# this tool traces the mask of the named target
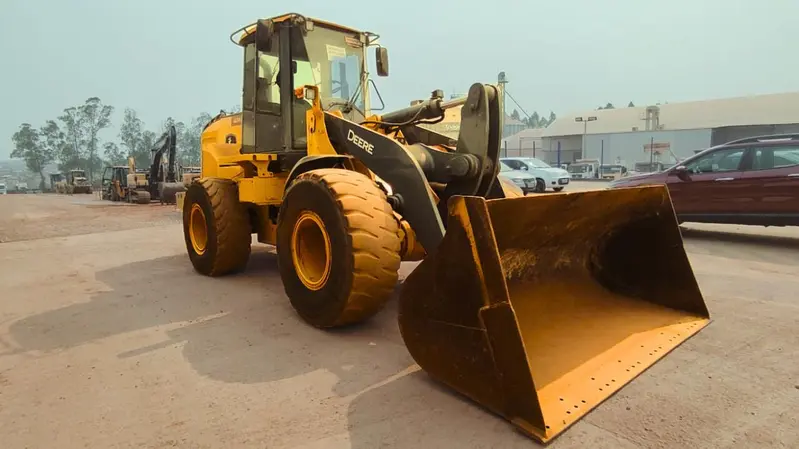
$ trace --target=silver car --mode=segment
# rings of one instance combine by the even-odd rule
[[[500,160],[500,172],[499,176],[506,178],[522,190],[525,194],[532,192],[536,189],[536,177],[532,174],[523,170],[515,170]]]

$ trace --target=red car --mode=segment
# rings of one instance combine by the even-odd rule
[[[668,188],[679,222],[695,222],[774,226],[799,226],[799,134],[783,134],[740,139],[707,149],[664,171],[619,179],[610,183],[610,189],[652,184],[665,184]]]

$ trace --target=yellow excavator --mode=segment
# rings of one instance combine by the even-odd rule
[[[475,83],[464,98],[444,102],[441,91],[410,107],[377,115],[369,94],[379,92],[367,69],[367,49],[374,48],[377,76],[388,76],[388,53],[375,34],[292,13],[258,21],[234,32],[230,39],[243,49],[243,112],[215,117],[202,132],[201,175],[188,186],[182,208],[185,243],[193,269],[206,276],[219,276],[243,270],[247,266],[253,233],[259,242],[276,246],[279,271],[287,296],[300,318],[314,327],[329,328],[363,321],[376,314],[395,293],[400,261],[421,261],[399,289],[399,326],[403,340],[417,364],[431,376],[506,419],[536,440],[546,443],[709,323],[709,313],[685,252],[668,190],[661,186],[525,197],[516,187],[498,178],[502,103],[497,86]],[[439,134],[423,126],[441,120],[447,109],[462,106],[458,139]]]

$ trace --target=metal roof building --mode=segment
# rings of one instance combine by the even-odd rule
[[[600,159],[605,163],[620,163],[630,168],[636,162],[647,161],[651,159],[669,162],[692,155],[694,151],[740,138],[772,133],[799,132],[799,92],[785,93],[665,104],[645,107],[632,107],[602,110],[592,110],[560,117],[541,132],[541,150],[537,156],[552,164],[572,162],[580,158]],[[526,154],[530,151],[527,144],[523,146]],[[650,154],[649,148],[655,148],[654,154]],[[574,121],[581,116],[584,121]],[[596,117],[589,122],[588,117]]]

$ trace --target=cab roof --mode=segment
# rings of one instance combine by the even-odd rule
[[[363,34],[364,32],[356,29],[331,22],[306,16],[296,13],[287,13],[273,17],[259,20],[270,21],[277,23],[288,22],[296,20],[299,21],[310,21],[323,27],[345,32]],[[254,22],[235,31],[231,34],[231,40],[238,45],[243,45],[243,43],[255,30],[257,22]],[[239,35],[238,39],[234,39],[236,35]]]

